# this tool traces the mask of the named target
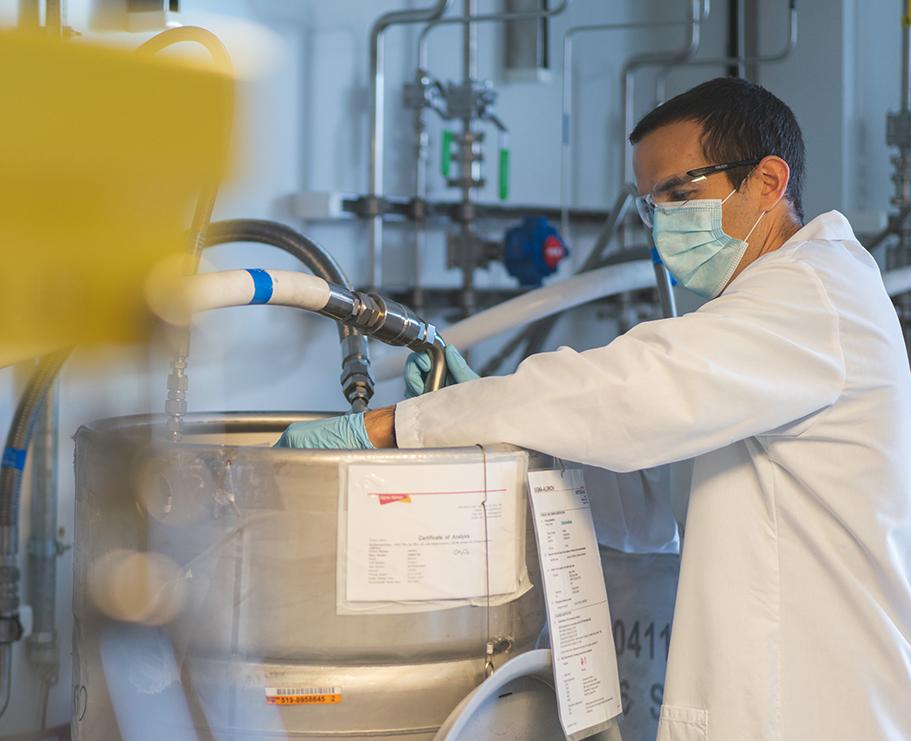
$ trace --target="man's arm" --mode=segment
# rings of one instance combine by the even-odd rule
[[[741,275],[734,290],[709,303],[698,312],[676,319],[643,323],[607,346],[579,353],[568,348],[527,358],[512,376],[483,378],[399,403],[385,418],[376,436],[388,435],[389,415],[394,414],[397,445],[404,448],[481,444],[505,442],[616,471],[637,470],[695,456],[783,426],[825,408],[839,398],[845,375],[836,315],[815,272],[805,265],[785,262]]]
[[[395,407],[391,406],[367,412],[364,419],[366,430],[371,442],[375,448],[397,448],[395,430]]]

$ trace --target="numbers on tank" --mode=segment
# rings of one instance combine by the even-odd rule
[[[621,671],[632,668],[631,662],[646,672],[636,671],[638,680],[650,669],[660,669],[663,678],[663,670],[668,660],[671,631],[671,624],[651,621],[614,619],[613,624],[613,637]],[[636,707],[636,713],[641,712],[638,706],[645,706],[653,719],[658,720],[663,699],[664,681],[657,681],[650,683],[632,682],[620,674],[621,698],[624,716],[630,715]]]

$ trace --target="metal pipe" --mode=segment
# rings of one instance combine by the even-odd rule
[[[473,128],[474,121],[470,115],[462,118],[462,134],[460,150],[460,172],[459,185],[461,193],[460,226],[462,285],[462,311],[465,316],[471,315],[475,309],[474,277],[475,259],[473,247],[475,243],[471,229],[475,216],[472,205],[478,158],[475,151],[479,138]],[[477,77],[477,22],[499,22],[546,18],[562,13],[569,5],[571,0],[563,0],[556,8],[540,10],[477,15],[477,0],[463,0],[463,16],[455,18],[445,18],[431,22],[421,32],[418,45],[419,75],[425,74],[429,65],[428,38],[431,31],[440,25],[458,23],[463,24],[462,64],[463,72],[463,85],[468,89]]]
[[[716,66],[732,64],[754,65],[781,62],[788,58],[796,47],[798,36],[798,19],[796,7],[796,0],[787,0],[789,8],[788,15],[788,26],[785,44],[779,52],[767,55],[710,58],[706,59],[692,59],[672,66],[668,65],[657,75],[655,91],[657,104],[665,102],[666,94],[667,80],[671,74],[682,69],[695,67]]]
[[[422,278],[426,239],[426,226],[427,170],[429,158],[429,135],[427,130],[426,107],[422,104],[417,104],[414,111],[415,159],[415,203],[419,209],[415,219],[413,250],[413,267],[412,302],[416,310],[420,312],[424,307],[424,298]],[[418,70],[416,74],[416,84],[421,91],[430,81],[422,70]]]
[[[561,156],[560,208],[561,230],[565,237],[569,238],[569,185],[572,167],[571,152],[572,146],[573,84],[574,71],[573,64],[573,41],[576,35],[589,32],[683,26],[689,25],[690,21],[670,21],[668,22],[637,22],[596,24],[571,27],[564,33],[561,83],[562,85]]]
[[[906,0],[901,0],[902,12],[902,38],[900,110],[907,113],[911,104],[911,4]]]
[[[23,471],[29,447],[43,400],[70,351],[66,349],[47,356],[42,360],[30,379],[19,401],[11,423],[0,470],[0,664],[4,659],[11,661],[11,645],[22,637],[22,628],[19,617],[19,509]],[[4,711],[10,694],[11,668],[0,674],[0,705]]]
[[[746,65],[744,58],[746,55],[746,0],[733,0],[729,7],[733,11],[734,17],[733,29],[734,53],[727,55],[737,60],[732,66],[732,70],[736,71],[736,76],[742,78],[746,78]]]
[[[478,30],[475,23],[470,22],[477,14],[477,0],[463,0],[463,42],[462,53],[463,83],[469,83],[478,78]]]
[[[329,282],[338,284],[349,290],[353,290],[354,286],[340,266],[328,251],[312,239],[285,225],[265,220],[245,219],[213,222],[205,236],[205,248],[235,242],[252,242],[274,246],[296,257],[315,275]],[[341,381],[343,392],[353,411],[362,411],[366,409],[374,392],[374,383],[370,373],[370,357],[367,337],[362,332],[343,323],[339,323],[338,327],[343,356]]]
[[[461,168],[460,189],[462,207],[460,225],[461,247],[461,266],[463,275],[462,296],[462,310],[464,316],[470,316],[475,311],[474,273],[475,267],[474,242],[471,226],[473,215],[471,210],[476,172],[478,168],[475,150],[477,139],[474,129],[473,113],[469,110],[462,119],[462,138],[459,156]],[[463,16],[465,20],[463,27],[462,59],[463,85],[469,91],[478,75],[477,27],[469,21],[477,14],[477,0],[463,0]]]
[[[552,8],[533,11],[520,11],[473,15],[469,19],[465,16],[440,18],[428,23],[419,35],[418,48],[418,67],[422,70],[429,70],[429,46],[428,37],[433,30],[443,25],[462,24],[466,25],[490,22],[501,22],[544,19],[562,14],[571,4],[573,0],[562,0]]]
[[[441,18],[427,24],[419,35],[417,76],[419,86],[423,79],[429,77],[429,33],[438,26],[459,23],[464,24],[466,30],[481,22],[502,22],[548,18],[561,14],[568,8],[573,0],[562,0],[555,7],[534,11],[509,12],[481,15],[471,12],[459,17]],[[416,186],[415,191],[416,201],[423,204],[426,198],[427,132],[423,106],[419,106],[415,113],[415,133],[417,150],[416,163]],[[423,293],[420,286],[424,250],[426,242],[426,233],[422,219],[416,219],[414,250],[414,265],[415,277],[414,298],[416,307],[421,308],[423,301]]]
[[[384,33],[392,25],[420,23],[433,20],[443,15],[453,0],[438,0],[433,6],[420,9],[394,11],[383,15],[374,22],[370,34],[370,73],[371,85],[369,97],[369,126],[370,132],[368,185],[370,216],[368,232],[368,285],[372,288],[379,288],[382,283],[382,216],[376,198],[383,192],[383,167],[384,69]]]
[[[4,715],[9,705],[11,697],[12,681],[12,645],[9,643],[0,643],[0,719]]]
[[[626,138],[633,129],[635,122],[635,74],[640,68],[684,62],[698,51],[701,41],[701,26],[710,13],[710,0],[690,0],[687,25],[689,32],[685,44],[677,51],[671,54],[660,54],[648,53],[632,57],[624,65],[621,76],[621,86],[623,117],[624,124],[622,149],[623,153],[621,172],[621,184],[632,181],[631,153],[626,145]]]
[[[37,30],[40,26],[40,4],[39,0],[19,0],[18,7],[18,24],[19,28],[27,30]]]
[[[45,26],[48,32],[55,36],[60,37],[64,35],[66,8],[66,4],[65,0],[46,0],[45,9]]]
[[[57,538],[57,467],[59,420],[59,384],[54,383],[49,389],[43,401],[34,436],[31,475],[30,533],[27,547],[29,568],[28,591],[33,617],[32,631],[27,641],[29,662],[39,670],[46,685],[51,686],[57,683],[59,663],[55,614],[56,564],[61,551]]]
[[[386,217],[414,221],[418,220],[418,211],[424,210],[423,218],[439,222],[445,219],[457,220],[462,203],[455,201],[426,201],[416,208],[413,199],[400,196],[387,196],[379,199]],[[525,217],[530,213],[545,216],[551,220],[558,221],[560,217],[559,206],[547,206],[539,204],[493,203],[475,202],[473,206],[476,220],[512,220]],[[599,225],[609,216],[608,209],[584,208],[570,208],[570,220]],[[359,218],[366,218],[364,197],[356,196],[351,198],[343,198],[341,205],[344,211]]]

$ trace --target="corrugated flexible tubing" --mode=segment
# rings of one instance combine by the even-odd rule
[[[38,416],[50,387],[69,354],[68,348],[45,357],[31,377],[17,407],[10,425],[0,473],[0,717],[4,713],[9,703],[11,688],[11,663],[12,643],[21,638],[21,625],[19,621],[19,582],[18,553],[19,547],[18,528],[21,485],[25,459]]]

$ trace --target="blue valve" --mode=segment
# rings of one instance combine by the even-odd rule
[[[559,263],[569,255],[569,249],[554,226],[545,217],[539,216],[525,217],[520,225],[507,231],[504,238],[504,263],[509,274],[516,278],[522,286],[537,287],[541,285],[544,278],[556,272]]]

